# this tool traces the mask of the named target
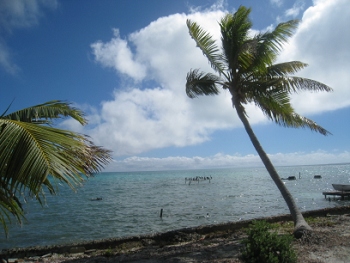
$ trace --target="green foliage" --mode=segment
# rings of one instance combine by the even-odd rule
[[[309,225],[317,226],[322,227],[332,227],[334,224],[331,217],[307,217],[305,219]]]
[[[87,124],[84,113],[66,102],[60,101],[50,101],[43,104],[30,107],[11,113],[7,113],[8,109],[0,115],[0,221],[7,235],[7,224],[11,222],[12,216],[20,223],[24,215],[20,200],[23,195],[33,197],[42,205],[46,189],[52,194],[56,194],[58,182],[63,183],[74,189],[78,185],[87,177],[102,170],[104,166],[112,159],[110,151],[94,144],[87,135],[52,127],[55,120],[71,117],[82,125]]]
[[[245,239],[243,241],[244,246],[242,250],[242,258],[244,262],[251,263],[295,263],[297,258],[295,251],[291,247],[291,243],[294,238],[290,235],[278,235],[276,231],[272,231],[273,227],[265,221],[254,221],[253,223],[247,231],[248,237]]]
[[[113,249],[109,247],[109,248],[105,250],[104,255],[106,257],[111,257],[115,254],[114,253]]]

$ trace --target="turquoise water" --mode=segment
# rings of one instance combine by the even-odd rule
[[[24,207],[27,220],[22,226],[11,224],[9,238],[6,239],[1,228],[0,233],[0,249],[20,247],[53,245],[97,239],[121,237],[159,232],[189,227],[235,221],[288,213],[289,211],[283,199],[264,168],[232,168],[234,169],[211,170],[148,172],[102,173],[90,178],[75,193],[67,187],[63,187],[56,196],[47,195],[47,203],[43,208],[33,200],[28,200]],[[293,195],[300,209],[304,211],[344,205],[348,205],[350,201],[326,201],[321,191],[332,190],[331,183],[350,183],[350,164],[339,165],[276,167],[281,177],[295,176],[299,179],[295,181],[284,181],[288,188]],[[185,183],[185,177],[212,176],[212,181]],[[314,179],[314,175],[321,175],[323,179]],[[90,201],[98,197],[102,197],[101,201]],[[158,216],[163,208],[163,217]]]

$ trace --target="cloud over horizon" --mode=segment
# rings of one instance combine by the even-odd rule
[[[134,156],[119,160],[115,160],[106,167],[105,172],[143,171],[181,170],[198,169],[210,169],[233,168],[256,167],[262,167],[263,165],[260,158],[257,154],[242,155],[238,154],[233,155],[219,154],[215,154],[217,155],[204,157],[200,156],[189,157],[179,156],[172,156],[161,158],[142,157]],[[320,150],[308,153],[303,152],[285,153],[267,154],[275,166],[315,165],[326,164],[349,163],[350,157],[350,152],[345,151],[340,153],[336,152],[332,153],[328,153]]]

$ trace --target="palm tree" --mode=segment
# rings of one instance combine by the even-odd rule
[[[71,117],[83,125],[88,124],[83,112],[73,107],[68,103],[60,101],[50,101],[45,103],[7,114],[8,108],[0,117],[0,220],[7,234],[7,223],[11,221],[11,214],[20,224],[24,217],[20,199],[28,195],[34,197],[42,204],[45,188],[52,194],[56,194],[58,187],[58,182],[62,182],[74,189],[81,183],[84,177],[100,171],[111,159],[110,151],[98,146],[94,145],[88,136],[52,127],[53,121],[64,117]]]
[[[308,128],[324,135],[331,134],[311,120],[301,116],[295,112],[290,102],[290,94],[300,90],[323,91],[332,91],[330,87],[316,81],[295,76],[296,72],[308,65],[298,61],[274,64],[276,58],[287,39],[292,36],[293,30],[297,27],[298,21],[294,20],[279,24],[273,31],[258,34],[251,36],[250,31],[252,24],[249,18],[251,9],[241,6],[236,13],[225,15],[220,22],[222,49],[218,47],[213,37],[193,21],[187,20],[189,33],[208,60],[212,68],[217,74],[202,72],[198,69],[191,69],[187,75],[186,90],[188,97],[194,98],[200,95],[218,95],[220,87],[230,92],[233,107],[236,111],[250,139],[272,179],[276,184],[288,206],[295,225],[294,232],[295,237],[301,237],[305,231],[311,231],[310,227],[305,221],[292,196],[280,178],[274,167],[251,128],[245,108],[246,104],[253,103],[260,108],[267,118],[282,126],[298,128]]]

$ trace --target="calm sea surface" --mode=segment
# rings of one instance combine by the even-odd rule
[[[33,200],[28,200],[24,207],[27,220],[21,227],[14,222],[10,227],[10,235],[6,240],[2,227],[0,231],[0,249],[35,246],[41,246],[85,241],[97,239],[121,237],[159,232],[189,227],[249,219],[260,217],[290,213],[283,199],[264,168],[234,168],[233,169],[148,172],[102,173],[87,180],[81,188],[74,192],[67,187],[62,188],[57,196],[47,195],[47,203],[43,208]],[[342,201],[338,200],[326,201],[321,191],[332,190],[332,183],[341,183],[350,184],[350,163],[342,165],[332,165],[276,167],[281,177],[296,176],[297,181],[285,181],[286,185],[295,198],[300,210],[305,211],[350,204],[348,200]],[[212,177],[212,181],[185,183],[185,178],[198,176]],[[314,179],[314,175],[321,175],[323,179]],[[103,198],[98,201],[90,201],[95,198]],[[160,219],[160,209],[163,209],[163,215]]]

